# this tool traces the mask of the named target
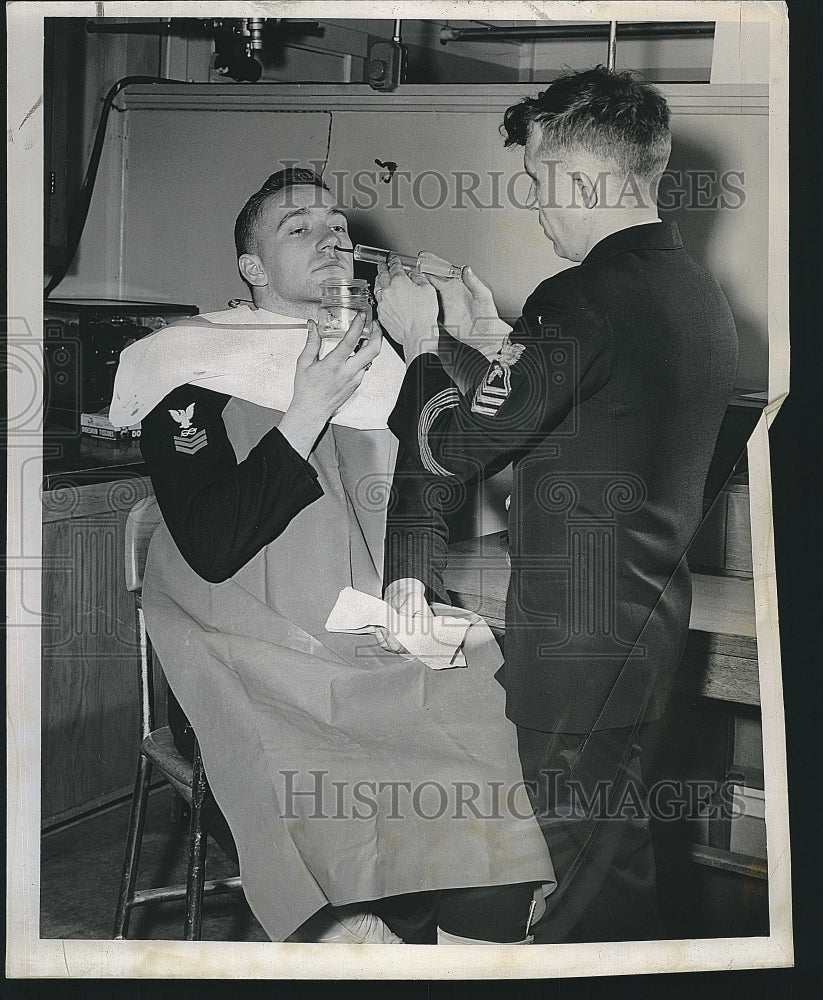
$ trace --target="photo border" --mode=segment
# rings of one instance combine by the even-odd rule
[[[533,18],[540,7],[550,8],[552,18],[574,20],[693,19],[698,7],[700,19],[734,20],[733,7],[742,20],[768,20],[771,34],[770,104],[769,313],[769,402],[748,446],[751,487],[752,536],[765,762],[770,931],[769,937],[608,943],[608,962],[599,943],[539,945],[519,950],[504,946],[434,948],[430,946],[330,946],[271,943],[52,940],[39,938],[40,832],[40,634],[37,622],[40,610],[41,509],[22,503],[21,474],[24,464],[42,476],[42,442],[9,428],[7,756],[7,975],[14,977],[91,977],[341,979],[452,979],[578,977],[780,967],[793,963],[786,765],[767,431],[788,390],[788,23],[783,3],[590,3],[583,18],[578,4],[556,3],[406,3],[403,17]],[[17,3],[8,6],[9,103],[8,108],[9,413],[25,413],[33,387],[42,399],[42,368],[32,368],[29,360],[39,352],[43,310],[41,274],[43,218],[42,164],[43,148],[42,19],[48,16],[99,17],[98,3]],[[192,16],[196,3],[106,3],[106,16]],[[274,4],[278,16],[339,16],[340,4],[307,2]],[[353,1],[346,5],[346,17],[369,17],[397,5]],[[225,16],[259,15],[261,4],[226,3],[219,6]]]

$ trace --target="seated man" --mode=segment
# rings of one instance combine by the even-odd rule
[[[549,854],[522,789],[514,730],[503,718],[503,692],[493,677],[501,659],[483,623],[470,626],[464,647],[468,668],[433,670],[416,658],[387,654],[373,635],[328,633],[324,625],[343,587],[379,597],[387,499],[397,445],[386,425],[404,369],[388,345],[381,350],[380,329],[356,319],[338,345],[323,357],[316,324],[323,279],[351,276],[347,220],[319,176],[296,169],[273,175],[242,209],[235,227],[239,271],[251,290],[253,304],[184,321],[134,344],[122,356],[111,414],[114,423],[142,420],[141,444],[164,520],[150,545],[143,592],[147,626],[173,690],[198,735],[207,776],[237,846],[243,885],[251,907],[271,940],[285,940],[302,926],[298,940],[395,940],[362,903],[427,890],[441,890],[438,919],[442,941],[527,942],[534,883],[553,879]]]

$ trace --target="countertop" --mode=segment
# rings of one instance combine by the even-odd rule
[[[680,671],[678,685],[681,689],[710,698],[755,706],[760,704],[760,696],[753,580],[749,579],[692,573],[693,592],[689,639],[684,656],[685,668]],[[444,582],[456,605],[478,613],[499,633],[505,630],[505,605],[510,572],[506,559],[507,537],[505,532],[496,533],[450,545],[448,563],[444,576]]]
[[[142,477],[148,475],[139,447],[139,439],[132,439],[123,444],[106,439],[92,438],[67,428],[53,427],[45,430],[43,442],[43,490],[48,491],[67,483],[77,487],[92,485],[129,477]],[[746,393],[738,390],[730,403],[718,440],[715,459],[710,470],[705,493],[708,499],[716,496],[731,468],[745,449],[745,444],[752,432],[766,401],[765,393]]]
[[[147,476],[148,472],[139,448],[139,439],[130,439],[123,443],[97,438],[58,428],[45,431],[43,442],[43,491],[48,491],[70,484],[75,487],[94,485],[124,478],[135,478]]]

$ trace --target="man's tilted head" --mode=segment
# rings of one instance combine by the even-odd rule
[[[352,276],[353,262],[351,255],[337,253],[338,246],[351,247],[346,217],[322,179],[314,171],[304,168],[290,168],[271,175],[241,210],[235,224],[235,241],[240,273],[251,291],[256,306],[297,318],[314,318],[321,296],[321,283],[327,278]]]
[[[243,254],[256,252],[258,230],[265,205],[270,195],[295,186],[306,186],[329,190],[320,176],[311,169],[295,167],[282,170],[270,175],[258,191],[251,195],[235,221],[234,234],[236,251],[238,258]]]
[[[646,179],[659,175],[666,167],[671,150],[670,117],[666,100],[655,87],[635,79],[629,72],[617,73],[598,67],[587,71],[560,77],[536,98],[528,98],[506,110],[502,128],[506,133],[506,145],[526,145],[531,130],[536,126],[541,132],[540,152],[559,160],[578,150],[604,163],[610,163],[622,173]]]
[[[532,181],[532,207],[538,211],[540,225],[560,257],[581,262],[593,246],[610,233],[629,226],[657,221],[657,189],[671,151],[669,111],[665,98],[653,87],[636,79],[629,73],[616,73],[600,67],[561,77],[535,98],[527,98],[507,110],[500,130],[506,132],[505,144],[524,146],[524,169]]]

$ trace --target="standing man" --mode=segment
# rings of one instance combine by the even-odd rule
[[[661,936],[640,756],[666,703],[688,632],[692,589],[685,553],[701,519],[705,479],[737,369],[737,334],[728,304],[716,280],[685,251],[676,224],[659,221],[655,194],[671,150],[668,106],[659,91],[626,75],[599,68],[559,78],[545,92],[509,108],[505,116],[506,145],[521,144],[540,226],[559,256],[578,264],[542,282],[529,297],[513,329],[498,318],[491,291],[467,269],[462,281],[409,279],[396,261],[380,272],[377,284],[380,322],[403,345],[408,372],[388,425],[423,468],[455,486],[513,462],[509,533],[511,576],[507,599],[504,679],[508,717],[515,722],[524,774],[560,883],[548,900],[542,941],[643,939]],[[397,606],[430,601],[441,585],[431,565],[442,569],[445,532],[437,525],[428,547],[415,540],[402,480],[396,480],[395,518],[388,528],[386,597]],[[438,288],[445,328],[454,338],[438,358]]]

